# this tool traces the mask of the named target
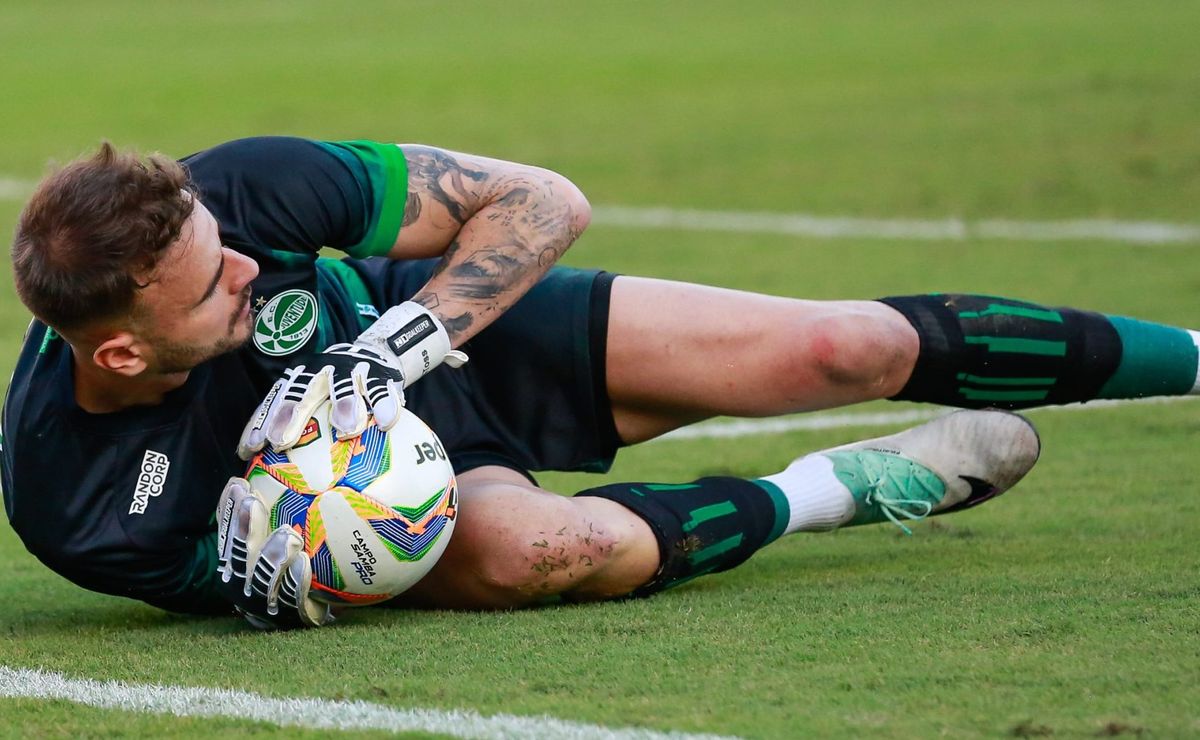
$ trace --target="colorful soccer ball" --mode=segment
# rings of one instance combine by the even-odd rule
[[[327,401],[308,422],[297,445],[283,454],[268,448],[251,461],[246,478],[270,505],[270,528],[291,525],[301,536],[313,567],[312,598],[343,605],[367,605],[391,599],[413,585],[433,567],[444,551],[451,536],[457,514],[458,496],[454,473],[437,435],[415,415],[403,409],[398,423],[386,433],[372,423],[360,436],[338,441],[329,420],[330,405]]]

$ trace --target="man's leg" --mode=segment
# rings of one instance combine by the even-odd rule
[[[623,442],[632,444],[714,415],[755,417],[835,407],[898,394],[908,380],[919,351],[918,333],[896,310],[876,301],[815,301],[792,299],[663,280],[621,276],[613,282],[609,313],[606,375],[614,419]]]
[[[460,475],[460,518],[448,547],[432,572],[403,597],[406,605],[451,608],[513,608],[558,595],[577,601],[656,593],[705,574],[731,569],[783,534],[889,521],[905,529],[904,521],[968,508],[990,499],[1014,485],[1035,463],[1040,449],[1036,433],[1022,417],[1002,412],[968,411],[944,417],[899,434],[802,456],[782,472],[751,480],[725,476],[704,478],[684,484],[622,483],[582,491],[570,499],[541,490],[510,469],[483,467]]]
[[[613,284],[608,327],[607,377],[614,418],[621,438],[631,444],[713,415],[762,416],[834,407],[883,397],[975,408],[1019,408],[1104,398],[1128,398],[1198,392],[1197,350],[1200,334],[1157,324],[1070,309],[1054,309],[1006,299],[963,295],[906,296],[873,301],[803,301],[652,279],[619,277]]]
[[[459,518],[448,547],[432,571],[401,598],[404,605],[443,608],[511,608],[530,605],[552,596],[567,594],[579,600],[611,598],[627,594],[651,579],[659,564],[659,549],[649,524],[622,505],[600,498],[568,498],[540,489],[512,469],[487,465],[458,475],[460,499]]]

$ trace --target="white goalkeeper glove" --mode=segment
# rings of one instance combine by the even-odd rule
[[[238,448],[238,455],[248,460],[268,442],[278,451],[284,451],[297,443],[309,419],[326,399],[332,400],[331,423],[342,438],[354,436],[365,430],[372,416],[380,429],[388,430],[398,421],[404,402],[403,390],[444,362],[452,367],[461,367],[468,359],[464,353],[452,350],[448,333],[438,319],[420,304],[409,301],[389,309],[351,344],[337,344],[286,371],[283,378],[275,383],[244,429]]]
[[[329,606],[309,597],[312,579],[311,564],[300,537],[292,528],[285,525],[268,534],[268,507],[262,498],[244,478],[233,477],[227,482],[217,508],[219,580],[220,588],[251,625],[263,630],[321,626],[334,621]]]

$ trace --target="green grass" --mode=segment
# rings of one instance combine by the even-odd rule
[[[595,203],[815,212],[830,215],[1047,218],[1097,216],[1195,221],[1200,197],[1200,7],[1195,4],[871,2],[475,3],[356,3],[348,16],[307,0],[256,3],[14,2],[0,5],[0,175],[35,179],[49,158],[67,159],[103,138],[180,155],[234,136],[269,133],[427,142],[552,166],[575,178]],[[1199,406],[1183,403],[1035,415],[1046,446],[1042,462],[1015,492],[978,510],[920,525],[911,539],[886,526],[783,539],[737,570],[646,601],[492,614],[361,611],[328,631],[261,636],[230,620],[185,619],[74,588],[28,557],[8,527],[0,527],[0,665],[45,668],[73,676],[366,700],[395,705],[536,714],[607,724],[773,737],[802,735],[888,737],[1200,733],[1200,589]],[[982,241],[938,244],[595,229],[567,257],[573,263],[818,299],[956,289],[1005,294],[1196,326],[1200,271],[1194,245],[1170,247]],[[800,452],[882,432],[873,428],[723,440],[667,441],[628,450],[608,478],[547,474],[542,481],[561,492],[619,479],[677,481],[715,472],[753,475],[776,470]],[[139,716],[53,702],[0,700],[0,736],[295,735],[252,723]],[[28,317],[4,276],[0,291],[0,371],[9,372]],[[10,232],[20,204],[0,201],[0,231]]]

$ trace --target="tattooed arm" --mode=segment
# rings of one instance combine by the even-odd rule
[[[441,319],[454,346],[460,346],[509,308],[555,263],[589,223],[590,207],[582,193],[567,179],[549,170],[417,145],[402,145],[409,171],[408,194],[401,232],[390,254],[394,258],[443,257],[429,282],[412,298]]]
[[[543,169],[415,145],[401,145],[409,171],[407,199],[400,232],[389,254],[395,259],[443,257],[429,281],[411,300],[389,308],[353,342],[337,344],[287,371],[267,395],[243,432],[237,452],[247,460],[269,441],[281,452],[296,444],[308,420],[325,399],[332,400],[331,422],[346,437],[362,432],[372,418],[385,431],[399,421],[404,389],[444,362],[455,367],[467,359],[456,349],[505,312],[551,267],[588,224],[591,210],[584,196],[564,177]]]

